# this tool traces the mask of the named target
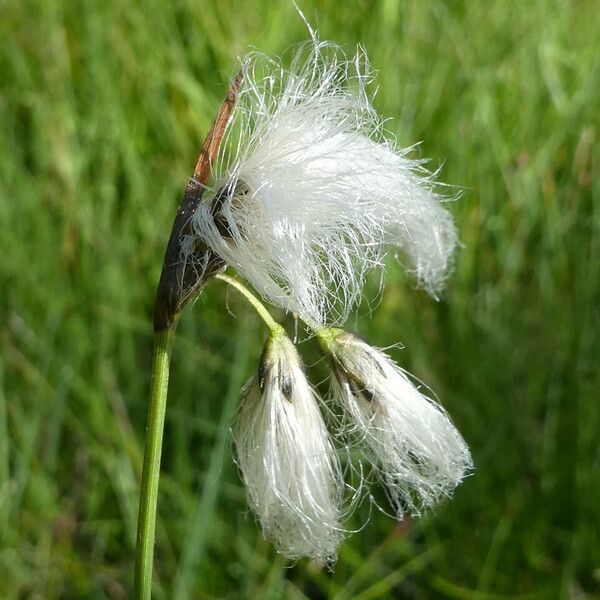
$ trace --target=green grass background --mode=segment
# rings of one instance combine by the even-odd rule
[[[462,199],[452,205],[463,244],[448,290],[438,304],[414,286],[397,265],[390,264],[387,287],[371,318],[364,308],[350,325],[380,346],[403,342],[394,358],[434,388],[472,448],[476,470],[449,501],[424,518],[399,525],[380,513],[343,544],[334,573],[304,561],[290,567],[262,537],[249,514],[231,453],[229,429],[241,384],[254,370],[266,332],[249,307],[215,282],[182,318],[174,352],[160,493],[155,584],[155,598],[303,599],[446,598],[600,598],[600,342],[600,12],[597,1],[305,0],[300,3],[323,37],[351,47],[362,42],[379,74],[376,104],[403,146],[422,141],[418,154],[443,167],[442,180],[465,189]],[[153,296],[174,212],[206,132],[242,53],[251,46],[277,53],[308,36],[290,2],[244,0],[159,2],[2,0],[0,10],[0,597],[6,600],[36,598],[127,598],[131,591],[137,505],[152,346],[151,315]],[[310,343],[301,345],[309,363],[317,356]],[[366,518],[366,507],[354,519],[358,527]]]

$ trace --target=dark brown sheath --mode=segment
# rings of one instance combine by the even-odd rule
[[[186,261],[182,262],[181,243],[184,238],[192,235],[191,219],[202,198],[203,193],[210,176],[212,165],[217,156],[225,130],[232,113],[243,76],[241,70],[233,81],[227,95],[205,140],[192,177],[189,182],[178,209],[167,246],[155,300],[154,313],[154,330],[159,331],[172,327],[175,323],[178,315],[187,303],[194,298],[201,289],[214,275],[225,267],[224,261],[203,244],[198,241]]]

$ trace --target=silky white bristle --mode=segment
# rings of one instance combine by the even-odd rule
[[[441,406],[420,392],[405,373],[387,355],[351,334],[333,329],[327,333],[323,345],[330,354],[335,373],[334,386],[345,414],[344,425],[345,433],[352,432],[366,450],[366,454],[385,485],[391,503],[399,519],[406,514],[417,515],[422,508],[430,507],[451,493],[473,466],[467,445]]]
[[[433,294],[440,290],[448,272],[457,238],[452,218],[443,207],[432,176],[423,167],[423,161],[409,159],[408,150],[399,150],[384,131],[382,118],[374,111],[368,91],[371,80],[367,58],[361,48],[351,59],[335,44],[313,40],[294,49],[290,67],[285,69],[279,61],[254,52],[245,59],[245,72],[237,100],[218,158],[213,167],[213,180],[192,220],[197,237],[248,280],[265,298],[296,314],[311,325],[343,322],[360,297],[365,275],[373,267],[381,267],[387,248],[401,248],[409,259],[410,268],[424,287]]]
[[[265,537],[271,540],[281,554],[290,559],[308,556],[322,563],[334,560],[345,533],[339,524],[343,485],[343,480],[339,463],[317,404],[315,395],[304,374],[300,358],[291,341],[282,333],[270,337],[264,352],[259,373],[249,385],[239,412],[234,432],[237,461],[246,487],[249,504],[261,526]]]

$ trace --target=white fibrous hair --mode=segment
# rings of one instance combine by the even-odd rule
[[[299,355],[288,337],[281,333],[270,337],[264,352],[259,373],[248,386],[234,429],[234,439],[238,466],[246,486],[248,501],[262,528],[265,537],[271,540],[281,554],[290,559],[307,556],[322,563],[334,560],[345,533],[340,525],[340,511],[343,489],[343,478],[339,462],[312,390],[305,376]]]
[[[213,180],[193,218],[194,233],[209,247],[247,279],[268,300],[296,314],[309,324],[342,323],[361,295],[365,274],[373,267],[381,267],[387,249],[401,248],[418,280],[433,296],[442,288],[458,238],[451,217],[442,204],[433,175],[425,169],[424,161],[408,158],[412,148],[401,150],[384,130],[383,120],[375,111],[368,90],[372,82],[367,57],[361,48],[351,59],[336,44],[318,41],[313,33],[313,40],[294,49],[289,69],[279,61],[254,52],[244,59],[245,71],[238,98],[218,156],[213,167]]]
[[[330,356],[334,372],[334,392],[338,397],[344,411],[343,426],[345,433],[352,432],[365,449],[365,454],[381,478],[392,506],[399,519],[406,514],[418,515],[423,508],[430,507],[450,494],[472,468],[472,461],[468,447],[442,407],[419,391],[403,370],[384,353],[351,334],[337,329],[329,329],[322,337],[322,344]]]

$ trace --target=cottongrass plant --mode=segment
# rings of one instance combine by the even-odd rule
[[[282,61],[255,52],[246,56],[211,129],[174,221],[156,297],[154,318],[155,350],[139,514],[134,598],[150,599],[156,506],[170,355],[175,327],[182,311],[215,276],[239,290],[262,316],[270,331],[257,372],[245,388],[233,431],[237,462],[251,509],[264,534],[285,557],[295,560],[304,556],[332,565],[346,531],[343,522],[358,493],[345,483],[336,444],[356,443],[379,476],[398,518],[418,513],[450,494],[472,467],[468,448],[441,406],[426,396],[404,371],[380,350],[338,328],[361,298],[365,277],[370,270],[383,266],[386,252],[402,251],[408,269],[432,296],[440,291],[449,272],[458,235],[433,176],[422,161],[409,158],[413,148],[399,149],[372,105],[372,77],[365,52],[359,48],[351,58],[333,43],[320,41],[309,26],[312,40],[294,49],[287,68]],[[308,380],[295,346],[261,303],[240,281],[222,273],[227,266],[233,267],[266,300],[299,317],[316,335],[333,371],[333,393],[344,418],[331,436],[321,412],[327,410]]]

